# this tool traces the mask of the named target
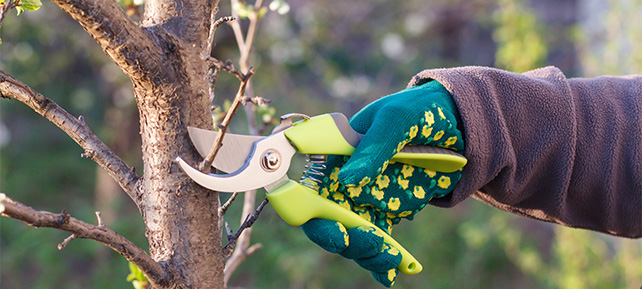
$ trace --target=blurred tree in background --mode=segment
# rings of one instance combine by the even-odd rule
[[[271,100],[277,115],[295,111],[311,115],[338,110],[350,116],[377,97],[403,89],[413,75],[423,69],[469,65],[493,66],[520,72],[546,65],[556,65],[569,76],[588,77],[604,74],[642,74],[642,0],[608,0],[542,1],[506,0],[312,1],[288,0],[288,14],[267,13],[259,30],[251,63],[257,68],[253,83],[255,93]],[[642,282],[642,242],[571,229],[516,217],[471,200],[449,210],[428,207],[411,222],[401,223],[394,236],[421,260],[425,269],[420,275],[399,277],[395,288],[638,288]],[[87,123],[128,163],[140,169],[140,138],[138,134],[138,118],[129,81],[73,20],[47,1],[42,9],[16,17],[9,14],[0,32],[0,67],[70,110],[75,115],[83,115]],[[0,190],[23,193],[19,197],[39,209],[54,211],[64,207],[80,219],[92,220],[94,211],[99,209],[110,227],[144,248],[148,246],[143,234],[145,228],[136,208],[122,196],[119,189],[92,161],[80,158],[81,149],[48,122],[14,101],[1,101],[0,106]],[[127,288],[127,261],[98,243],[79,239],[60,252],[54,247],[68,234],[49,229],[36,230],[13,220],[0,219],[0,288]],[[268,207],[254,227],[254,239],[265,245],[233,275],[230,285],[251,288],[371,288],[379,286],[369,274],[350,261],[323,251],[306,239],[299,228],[289,227]],[[223,24],[216,35],[214,54],[220,59],[237,59],[232,30]],[[234,96],[237,87],[234,77],[222,74],[218,81],[216,102],[219,106]],[[231,129],[236,133],[247,133],[247,125],[239,119]],[[221,1],[221,14],[230,14],[229,2]],[[230,216],[240,215],[240,208],[234,205]]]

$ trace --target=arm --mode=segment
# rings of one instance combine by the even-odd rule
[[[414,77],[409,87],[433,79],[443,84],[453,96],[463,122],[465,154],[469,161],[463,171],[462,178],[452,194],[430,201],[435,206],[452,207],[470,196],[503,210],[536,219],[628,237],[642,237],[642,133],[642,76],[604,77],[592,79],[567,79],[558,69],[550,67],[519,74],[483,67],[464,67],[451,69],[426,70]]]

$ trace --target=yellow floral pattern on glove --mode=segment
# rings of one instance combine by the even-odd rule
[[[425,121],[428,127],[433,125],[435,121],[434,120],[434,113],[433,115],[432,111],[427,111],[424,113],[425,117]]]
[[[372,188],[371,193],[375,198],[377,200],[381,201],[383,199],[384,195],[383,191],[379,190],[376,188]]]
[[[413,194],[416,198],[421,199],[425,198],[426,193],[423,187],[419,186],[415,186],[413,190]]]
[[[390,198],[388,202],[388,208],[393,211],[399,210],[400,202],[399,198]]]
[[[418,126],[416,125],[414,126],[412,126],[409,131],[409,140],[411,140],[417,136],[418,130]]]
[[[384,189],[387,188],[390,182],[390,178],[386,175],[379,175],[376,180],[377,187],[380,189]]]
[[[429,138],[432,133],[433,128],[426,125],[422,127],[422,136],[425,138]]]
[[[355,198],[360,196],[362,189],[362,187],[348,187],[347,189],[350,198]]]
[[[444,135],[444,131],[438,131],[433,138],[434,141],[440,140],[443,136]]]
[[[457,140],[457,137],[453,137],[455,136],[449,138],[444,142],[443,147],[446,148],[447,148],[454,144]]]
[[[404,164],[401,172],[404,178],[408,178],[411,177],[415,168],[412,166],[405,164]]]
[[[344,240],[345,246],[349,246],[349,237],[347,233],[347,231],[344,225],[340,223],[337,223],[337,227],[338,226],[340,231],[342,232],[344,236]]]
[[[450,178],[446,176],[441,176],[438,181],[438,186],[441,188],[446,188],[450,187],[451,183]]]

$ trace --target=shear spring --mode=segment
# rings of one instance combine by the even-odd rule
[[[327,155],[305,155],[307,156],[306,160],[308,164],[305,166],[306,170],[304,171],[299,183],[318,192],[319,184],[324,176],[323,170],[327,168],[325,162],[327,159]]]

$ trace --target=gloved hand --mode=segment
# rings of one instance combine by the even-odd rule
[[[391,157],[406,145],[429,145],[448,148],[461,153],[464,147],[461,133],[457,127],[456,107],[448,91],[435,80],[424,84],[406,89],[373,102],[356,114],[350,121],[351,127],[364,136],[352,156],[329,156],[323,178],[319,184],[321,195],[351,210],[389,234],[393,225],[397,224],[402,218],[413,219],[414,214],[421,210],[431,198],[443,196],[451,192],[461,176],[461,171],[442,173],[390,161]],[[359,265],[370,271],[376,280],[388,287],[393,285],[398,272],[396,268],[402,260],[397,249],[385,243],[373,228],[359,227],[348,230],[338,222],[320,219],[313,219],[301,226],[305,233],[312,241],[327,250],[355,260]]]

